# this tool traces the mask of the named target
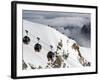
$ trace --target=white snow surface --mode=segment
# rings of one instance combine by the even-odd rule
[[[29,44],[28,45],[24,44],[23,45],[23,59],[27,65],[29,63],[35,66],[35,67],[42,66],[44,68],[45,68],[48,62],[47,58],[47,54],[51,49],[50,50],[50,45],[54,46],[53,47],[53,50],[51,51],[56,51],[56,47],[59,41],[62,39],[63,43],[63,48],[61,49],[65,50],[65,51],[67,55],[67,49],[69,53],[70,53],[68,58],[67,61],[65,60],[66,65],[68,65],[65,67],[84,67],[79,63],[78,59],[78,55],[77,51],[76,51],[71,47],[73,43],[77,43],[74,40],[70,39],[66,36],[56,30],[55,29],[45,25],[37,23],[35,23],[25,20],[23,20],[23,38],[26,34],[25,30],[28,30],[28,36],[29,36],[31,40]],[[81,54],[89,61],[91,62],[91,54],[90,50],[91,52],[90,48],[88,48],[80,47]],[[34,47],[34,45],[38,42],[36,38],[38,37],[40,38],[40,42],[39,42],[42,46],[42,50],[39,52],[35,52]]]

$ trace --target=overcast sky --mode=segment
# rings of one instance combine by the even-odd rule
[[[41,11],[27,10],[23,10],[23,19],[25,19],[33,22],[49,25],[60,26],[73,25],[82,26],[82,25],[90,22],[91,15],[88,13],[80,13],[66,12],[61,12],[47,11]]]

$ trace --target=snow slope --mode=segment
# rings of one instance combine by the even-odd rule
[[[23,20],[23,38],[26,34],[25,30],[26,30],[30,31],[28,32],[28,36],[29,36],[31,40],[29,44],[28,45],[24,44],[23,45],[23,59],[27,65],[30,64],[34,65],[35,67],[42,66],[44,69],[45,67],[46,66],[48,61],[47,60],[47,54],[50,50],[50,45],[54,46],[53,47],[53,50],[51,51],[56,51],[56,47],[58,43],[62,38],[63,42],[63,51],[64,49],[66,54],[68,50],[68,53],[70,53],[68,58],[66,62],[65,60],[67,66],[65,67],[84,67],[79,63],[78,59],[78,55],[77,51],[76,51],[73,49],[71,47],[73,43],[77,43],[74,40],[70,39],[66,36],[62,34],[56,30],[48,26],[36,23],[31,22],[26,20]],[[81,49],[80,47],[82,53],[80,53],[90,61],[91,59],[91,53],[89,47],[88,49],[86,48],[81,47]],[[34,49],[34,45],[38,42],[36,38],[39,37],[40,39],[40,43],[42,46],[42,50],[39,52],[35,52]],[[88,54],[86,53],[88,50]]]

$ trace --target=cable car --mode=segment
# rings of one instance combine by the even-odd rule
[[[25,30],[26,32],[26,36],[23,37],[23,43],[25,44],[29,44],[30,42],[30,37],[28,37],[28,32],[29,31]]]
[[[53,58],[55,54],[56,53],[52,52],[52,50],[53,46],[51,45],[50,44],[51,52],[50,50],[47,54],[48,61],[51,61],[49,60],[53,61]]]
[[[37,36],[38,44],[37,42],[34,46],[34,50],[37,52],[40,52],[42,48],[42,46],[39,42],[40,38],[38,37]]]
[[[41,44],[37,43],[36,43],[34,47],[34,49],[36,52],[40,52],[42,48]]]
[[[24,36],[23,41],[24,44],[29,44],[30,42],[30,38],[28,36]]]

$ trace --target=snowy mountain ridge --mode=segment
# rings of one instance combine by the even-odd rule
[[[69,56],[67,60],[64,60],[65,64],[66,62],[66,67],[83,67],[78,60],[79,59],[78,54],[78,52],[76,50],[72,49],[72,45],[77,42],[73,41],[75,40],[69,39],[69,38],[58,31],[57,30],[45,25],[40,24],[31,22],[26,20],[23,20],[23,38],[26,34],[25,30],[29,31],[28,32],[28,36],[30,37],[30,43],[28,45],[24,44],[23,45],[23,59],[25,63],[29,66],[35,66],[36,68],[39,67],[45,68],[47,65],[48,61],[47,57],[47,53],[50,51],[55,52],[57,50],[57,46],[59,41],[62,40],[63,46],[59,53],[61,53],[62,56],[63,50],[65,54],[69,53]],[[88,57],[86,56],[90,56],[90,49],[87,49],[80,47],[81,51],[85,53],[83,53],[81,54],[88,60],[92,60]],[[39,43],[42,45],[42,48],[40,52],[36,52],[34,49],[35,44],[38,43],[37,38],[38,36],[40,39]],[[51,51],[50,46],[51,44],[53,47],[53,48]],[[88,52],[88,54],[86,54],[87,50]],[[28,68],[29,70],[29,67]]]

